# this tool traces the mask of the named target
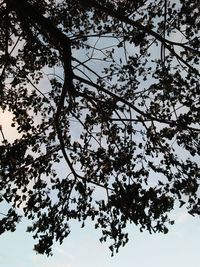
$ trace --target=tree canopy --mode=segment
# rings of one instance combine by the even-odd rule
[[[170,216],[170,212],[176,206],[185,206],[191,215],[200,215],[200,196],[199,192],[200,170],[199,164],[200,146],[200,126],[199,50],[200,6],[198,0],[99,0],[0,0],[0,102],[1,112],[13,114],[11,126],[15,128],[18,134],[10,141],[7,137],[7,133],[2,120],[0,131],[1,144],[0,179],[0,200],[1,204],[0,233],[7,231],[14,231],[22,216],[28,218],[30,224],[27,229],[36,240],[35,250],[41,253],[51,254],[53,241],[61,242],[70,232],[70,223],[74,220],[80,221],[83,227],[86,220],[91,219],[94,223],[94,227],[102,230],[101,242],[112,238],[111,251],[115,252],[128,241],[126,227],[130,222],[136,225],[143,231],[167,233],[169,225],[174,223]]]

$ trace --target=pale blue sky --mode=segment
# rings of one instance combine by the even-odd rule
[[[150,235],[146,233],[140,233],[136,227],[132,226],[129,227],[130,241],[125,247],[121,249],[119,253],[113,257],[110,256],[110,252],[106,243],[102,244],[98,241],[99,233],[93,229],[91,224],[87,226],[83,229],[75,222],[72,227],[72,232],[63,245],[55,244],[54,249],[54,256],[47,258],[46,256],[36,255],[32,248],[34,242],[30,234],[25,232],[25,224],[20,224],[16,232],[10,233],[0,236],[0,266],[5,267],[95,267],[119,267],[123,266],[146,267],[186,267],[190,266],[195,267],[199,266],[200,229],[199,217],[194,218],[179,209],[175,214],[176,225],[171,227],[170,231],[167,235],[159,234]]]

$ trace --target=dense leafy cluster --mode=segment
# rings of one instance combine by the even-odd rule
[[[198,0],[141,0],[137,1],[127,0],[78,0],[0,0],[0,102],[1,112],[12,114],[12,125],[19,133],[13,140],[9,140],[2,120],[0,155],[0,200],[5,214],[1,214],[0,223],[0,234],[8,230],[13,231],[21,216],[27,217],[31,223],[28,229],[38,241],[35,249],[40,253],[50,254],[52,245],[55,240],[61,243],[70,231],[69,224],[72,219],[82,222],[89,218],[94,221],[95,227],[102,230],[101,242],[110,237],[113,241],[110,249],[114,252],[128,241],[126,227],[128,223],[134,223],[143,231],[168,233],[167,225],[174,223],[169,217],[169,213],[177,203],[186,206],[191,215],[200,214],[199,180],[200,176],[199,158],[200,152],[200,126],[199,50],[200,6]]]

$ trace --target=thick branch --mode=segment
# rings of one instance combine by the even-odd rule
[[[29,4],[26,0],[8,0],[9,4],[13,7],[17,14],[25,14],[29,19],[33,25],[33,27],[35,23],[39,28],[40,31],[49,41],[60,53],[63,64],[64,70],[64,81],[59,103],[58,104],[57,111],[55,117],[55,123],[59,141],[61,146],[61,150],[66,161],[72,172],[75,177],[78,177],[74,170],[72,165],[66,153],[60,125],[61,113],[63,109],[65,100],[67,93],[70,99],[69,103],[73,102],[72,101],[72,97],[74,93],[73,78],[72,66],[71,61],[71,43],[69,38],[60,30],[48,19],[38,12],[34,6]],[[23,20],[21,22],[23,25]]]

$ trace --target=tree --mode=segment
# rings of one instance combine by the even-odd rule
[[[125,229],[128,223],[133,223],[143,231],[167,233],[169,224],[174,224],[168,215],[176,204],[187,207],[189,214],[200,215],[199,181],[200,171],[198,162],[200,153],[199,60],[199,30],[200,26],[199,13],[199,0],[182,0],[178,1],[162,0],[151,1],[147,0],[132,1],[126,0],[85,0],[46,0],[42,1],[30,0],[0,0],[0,6],[0,76],[0,103],[2,111],[7,111],[13,114],[12,127],[16,128],[19,134],[13,142],[7,140],[3,124],[1,128],[1,162],[0,201],[7,209],[7,214],[1,214],[0,233],[10,230],[14,231],[21,216],[29,218],[30,224],[27,230],[38,240],[34,249],[40,253],[51,254],[51,247],[55,240],[61,243],[70,231],[69,225],[72,220],[77,220],[83,224],[88,219],[93,220],[95,227],[102,230],[101,242],[111,237],[113,244],[109,247],[114,253],[129,240]]]

